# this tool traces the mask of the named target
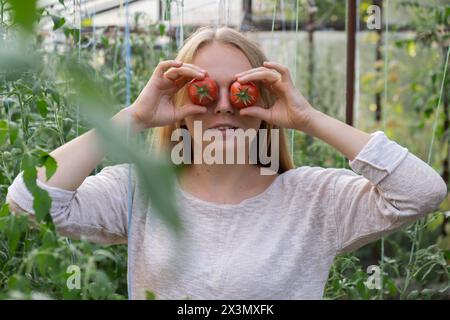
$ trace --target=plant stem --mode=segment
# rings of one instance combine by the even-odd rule
[[[26,120],[26,116],[24,113],[24,108],[22,99],[20,95],[20,94],[17,93],[16,95],[18,99],[20,108],[21,110],[22,123],[22,127],[24,134],[25,138],[25,142],[28,143],[29,136],[28,131],[28,127],[25,120]]]

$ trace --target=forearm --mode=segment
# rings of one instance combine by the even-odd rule
[[[100,142],[100,138],[94,128],[52,151],[50,154],[57,162],[58,166],[56,171],[50,179],[46,181],[45,167],[37,168],[38,172],[38,179],[50,186],[72,191],[76,190],[97,165],[101,162],[104,157],[104,152]],[[117,125],[126,128],[130,109],[130,107],[123,109],[111,118],[112,122]],[[130,117],[133,135],[143,130],[143,127],[139,126],[133,117]]]
[[[320,139],[329,144],[346,156],[349,160],[353,160],[368,142],[371,138],[370,134],[366,133],[347,124],[331,117],[317,110],[312,110],[309,123],[305,132]]]

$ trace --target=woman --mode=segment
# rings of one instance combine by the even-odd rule
[[[274,62],[269,62],[257,46],[238,32],[228,28],[213,29],[205,27],[198,30],[188,39],[175,60],[161,61],[136,101],[113,117],[115,123],[125,126],[127,117],[131,115],[135,132],[156,126],[160,152],[170,151],[176,142],[171,141],[171,133],[177,128],[186,127],[193,137],[193,121],[201,121],[203,133],[220,124],[246,129],[266,128],[268,132],[280,128],[291,128],[305,132],[325,141],[346,156],[353,170],[304,166],[295,169],[287,153],[285,138],[282,129],[278,139],[270,142],[279,144],[280,168],[272,175],[261,175],[260,164],[189,164],[178,178],[176,197],[185,226],[182,241],[178,241],[156,215],[144,214],[152,211],[151,205],[146,207],[139,193],[139,179],[133,179],[132,218],[130,228],[128,273],[132,299],[144,299],[148,290],[161,299],[321,299],[331,265],[336,255],[351,251],[409,224],[436,209],[447,194],[447,185],[433,169],[402,146],[388,139],[381,130],[368,134],[314,109],[296,88],[286,67]],[[99,243],[128,243],[127,209],[128,165],[124,164],[106,167],[95,176],[87,176],[103,158],[96,141],[95,131],[91,130],[50,153],[58,162],[58,171],[46,182],[44,168],[39,168],[38,185],[49,191],[53,200],[51,213],[60,233],[76,238],[83,237]],[[193,79],[203,79],[206,75],[215,80],[218,87],[218,100],[206,107],[192,104],[186,94],[186,83]],[[230,104],[229,85],[236,80],[242,83],[250,81],[258,84],[261,94],[258,105],[238,110]],[[8,190],[8,201],[17,210],[33,213],[31,196],[24,185],[20,173]]]

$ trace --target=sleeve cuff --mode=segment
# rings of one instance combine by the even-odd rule
[[[371,134],[372,138],[368,142],[353,160],[349,160],[350,167],[357,173],[365,177],[376,185],[383,179],[394,171],[406,157],[410,153],[408,149],[387,138],[387,137],[383,131],[377,131]]]
[[[19,206],[26,211],[34,214],[33,203],[34,198],[27,188],[23,180],[23,171],[17,175],[12,184],[8,187],[8,191],[7,198],[11,199]],[[36,181],[38,186],[42,189],[46,190],[52,200],[50,212],[57,212],[61,210],[66,207],[75,195],[76,191],[72,191],[54,187],[48,185],[44,183],[37,179]]]

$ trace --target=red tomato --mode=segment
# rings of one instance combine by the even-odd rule
[[[206,106],[217,99],[218,95],[218,89],[215,81],[206,75],[203,79],[195,79],[191,80],[188,84],[188,91],[190,99],[193,103],[199,105]]]
[[[230,89],[230,100],[234,107],[239,108],[243,108],[251,106],[255,104],[259,96],[259,92],[257,86],[253,82],[249,82],[244,84],[242,84],[237,81],[235,81],[232,85]]]

